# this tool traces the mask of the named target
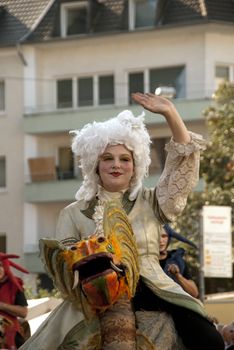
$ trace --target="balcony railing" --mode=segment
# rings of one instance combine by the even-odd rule
[[[81,180],[81,173],[73,168],[69,169],[64,168],[56,165],[54,157],[38,157],[34,158],[28,158],[28,162],[30,173],[25,176],[25,183],[51,182],[63,180],[69,180],[74,179]]]

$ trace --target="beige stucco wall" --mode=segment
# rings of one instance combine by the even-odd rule
[[[145,31],[99,36],[46,44],[39,44],[34,47],[24,46],[24,55],[29,62],[33,55],[36,63],[32,73],[32,68],[25,68],[25,74],[30,75],[34,74],[37,78],[35,92],[32,88],[32,82],[29,82],[31,94],[37,97],[31,99],[32,109],[36,107],[43,110],[50,110],[54,108],[56,101],[55,79],[59,78],[78,77],[76,76],[115,73],[115,85],[116,105],[124,105],[128,104],[127,81],[129,72],[153,68],[181,65],[186,65],[186,98],[197,98],[211,96],[215,86],[214,80],[215,64],[220,63],[234,63],[233,36],[228,26],[215,25],[201,26],[196,26],[160,29],[144,32]]]
[[[233,46],[234,29],[232,25],[232,29],[220,26],[216,26],[218,27],[214,27],[214,31],[206,34],[205,47],[205,51],[204,70],[206,90],[206,95],[207,97],[212,88],[214,83],[212,79],[215,73],[215,65],[234,65],[234,44]]]
[[[27,217],[30,218],[25,227],[24,238],[25,236],[25,243],[24,247],[26,252],[34,251],[38,251],[38,241],[40,238],[51,237],[55,237],[55,230],[56,224],[60,210],[69,203],[62,202],[64,203],[54,203],[32,204],[27,203],[24,207],[26,220],[27,220]]]
[[[6,167],[7,185],[6,189],[0,191],[0,232],[6,233],[7,237],[7,252],[14,253],[22,255],[23,247],[23,195],[24,183],[23,179],[24,175],[23,162],[24,157],[23,152],[23,141],[24,137],[23,130],[23,109],[22,64],[15,49],[0,50],[0,77],[5,80],[6,113],[0,116],[0,154],[6,156]]]
[[[226,324],[230,323],[234,321],[234,299],[230,299],[232,300],[209,301],[205,301],[204,305],[206,310],[208,314],[209,315],[217,318],[218,322],[221,324]]]
[[[44,81],[37,84],[38,89],[37,93],[38,105],[43,106],[46,108],[55,104],[55,83],[52,79],[89,75],[114,73],[116,90],[116,105],[126,105],[128,97],[127,86],[127,82],[128,72],[153,68],[177,65],[186,65],[187,97],[195,98],[203,96],[204,82],[204,72],[202,68],[204,56],[204,32],[198,27],[189,29],[180,28],[168,30],[122,34],[110,36],[106,36],[66,42],[62,42],[50,45],[38,45],[36,49],[37,53],[37,61],[38,67],[37,72]],[[188,37],[188,33],[193,36],[193,40]]]

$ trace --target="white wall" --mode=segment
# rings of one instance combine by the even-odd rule
[[[127,73],[131,71],[142,70],[149,68],[156,68],[179,65],[186,65],[186,76],[187,98],[201,98],[211,96],[214,88],[214,66],[216,62],[224,62],[233,61],[233,36],[228,26],[220,25],[196,25],[196,26],[161,29],[95,37],[37,45],[35,49],[27,48],[25,54],[30,65],[25,71],[26,77],[34,77],[35,85],[32,89],[32,80],[26,80],[25,91],[31,91],[31,96],[27,93],[27,106],[30,106],[30,98],[32,98],[31,105],[39,110],[54,110],[56,103],[56,79],[76,76],[114,73],[116,86],[116,105],[126,105],[128,101]],[[35,100],[35,90],[36,92],[36,103]]]
[[[37,155],[38,157],[49,156],[55,157],[56,161],[57,161],[58,152],[57,152],[59,147],[67,147],[71,145],[72,136],[71,136],[68,132],[63,134],[49,135],[51,136],[45,135],[41,135],[36,137],[38,147],[38,151]]]
[[[55,104],[55,81],[53,79],[96,74],[114,73],[117,88],[116,93],[116,105],[125,105],[128,103],[127,82],[127,71],[142,70],[149,68],[164,67],[176,65],[186,65],[186,74],[188,97],[195,98],[203,96],[204,78],[204,70],[203,65],[205,52],[204,43],[204,33],[201,27],[191,27],[189,28],[177,28],[144,32],[98,37],[65,42],[55,43],[48,45],[38,45],[37,50],[37,61],[38,67],[37,72],[40,73],[40,78],[43,83],[37,82],[38,92],[38,105],[47,107]]]
[[[32,204],[28,203],[24,203],[24,251],[26,252],[37,251],[38,249],[38,240],[37,231],[39,218],[38,217],[38,211],[36,206]]]
[[[60,212],[62,208],[63,208],[70,203],[46,203],[48,204],[43,204],[37,205],[38,215],[40,219],[38,222],[37,230],[38,232],[38,239],[46,237],[53,237],[55,236],[55,232],[57,220]]]
[[[6,89],[5,93],[6,97],[6,114],[0,116],[0,154],[5,155],[6,157],[7,184],[6,191],[0,193],[0,232],[6,233],[7,237],[7,252],[22,255],[23,227],[23,202],[24,174],[23,163],[24,159],[23,154],[23,121],[22,117],[23,103],[23,95],[22,64],[15,49],[1,50],[0,52],[0,77],[5,79]]]
[[[55,237],[55,229],[59,214],[62,208],[63,208],[70,203],[52,203],[36,204],[38,205],[27,203],[24,204],[24,252],[27,253],[37,252],[39,248],[38,243],[40,238],[49,238]]]
[[[212,78],[215,73],[215,65],[234,65],[234,27],[232,31],[226,31],[218,26],[214,28],[214,31],[206,34],[206,53],[204,62],[205,72],[205,80],[206,96],[209,96],[215,88],[215,83]]]

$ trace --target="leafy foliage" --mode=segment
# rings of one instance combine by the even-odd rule
[[[41,298],[50,297],[60,298],[61,296],[58,290],[55,288],[51,290],[50,290],[43,288],[40,287],[40,281],[38,280],[36,281],[37,287],[35,292],[33,288],[31,285],[27,284],[25,284],[24,289],[25,295],[27,299],[37,299]]]
[[[217,104],[217,108],[209,107],[204,113],[208,129],[210,135],[210,139],[205,152],[203,153],[201,161],[201,176],[205,179],[207,186],[218,187],[224,190],[232,190],[234,183],[234,127],[234,84],[228,83],[223,83],[215,94],[215,99]]]
[[[203,192],[194,192],[190,194],[186,208],[178,219],[175,228],[197,244],[199,244],[199,231],[200,213],[203,205],[220,205],[232,207],[232,215],[234,215],[234,125],[234,84],[227,82],[220,86],[214,95],[215,105],[210,107],[204,111],[204,115],[209,135],[209,139],[206,150],[202,152],[201,157],[200,175],[205,183]],[[193,267],[198,267],[198,253],[190,249],[188,252],[189,259]]]

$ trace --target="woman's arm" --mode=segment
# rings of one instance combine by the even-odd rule
[[[151,93],[143,94],[138,92],[131,95],[134,101],[143,106],[143,107],[151,112],[163,115],[165,118],[171,130],[173,137],[174,141],[180,143],[185,144],[189,143],[191,138],[185,125],[174,105],[171,101],[163,97]]]
[[[188,131],[179,114],[171,101],[165,98],[151,94],[132,93],[132,98],[146,109],[154,113],[162,114],[165,118],[171,130],[173,138],[171,140],[166,146],[167,156],[164,168],[156,188],[156,201],[168,221],[173,221],[183,210],[186,204],[188,195],[198,182],[199,176],[200,150],[205,149],[205,142],[201,135],[198,135]]]

